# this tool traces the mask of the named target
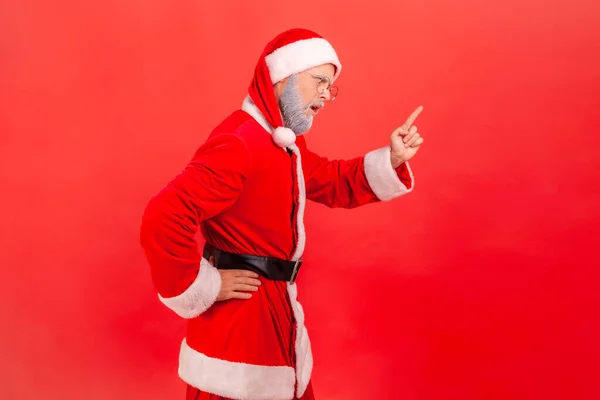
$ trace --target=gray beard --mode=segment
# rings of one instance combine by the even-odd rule
[[[305,114],[309,106],[303,104],[301,96],[297,88],[297,76],[292,74],[289,78],[284,88],[279,101],[279,105],[282,115],[284,126],[292,130],[297,135],[301,135],[308,131],[312,125],[313,120],[313,116]]]

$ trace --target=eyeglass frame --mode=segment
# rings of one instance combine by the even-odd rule
[[[306,73],[309,75],[313,78],[317,80],[316,91],[318,95],[323,94],[326,89],[329,93],[331,98],[331,88],[336,88],[335,91],[337,92],[335,96],[334,97],[329,99],[328,101],[334,101],[337,97],[339,93],[339,88],[337,85],[333,85],[328,77],[319,75],[314,75],[310,73]],[[323,82],[327,82],[327,87],[321,92],[319,92],[319,84]]]

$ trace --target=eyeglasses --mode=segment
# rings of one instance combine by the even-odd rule
[[[330,97],[328,101],[332,101],[335,100],[338,94],[339,90],[338,86],[332,86],[328,77],[321,76],[309,74],[312,77],[317,80],[317,84],[316,89],[318,94],[323,94],[328,91]]]

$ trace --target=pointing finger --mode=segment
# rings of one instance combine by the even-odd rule
[[[407,130],[410,128],[416,119],[423,110],[423,106],[419,106],[408,118],[404,124],[402,125],[402,129]]]

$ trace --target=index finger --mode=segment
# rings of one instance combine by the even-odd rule
[[[240,277],[244,277],[257,278],[260,276],[256,273],[251,271],[245,270],[234,270],[235,276]]]
[[[422,106],[419,106],[408,118],[404,124],[403,123],[402,127],[404,130],[408,130],[412,125],[421,112],[422,112],[423,108]]]

